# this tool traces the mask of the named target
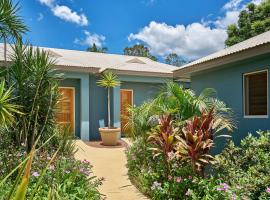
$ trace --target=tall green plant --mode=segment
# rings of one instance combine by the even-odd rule
[[[20,7],[18,3],[14,4],[13,4],[12,0],[1,0],[0,3],[0,39],[4,39],[4,53],[5,65],[6,67],[7,57],[7,40],[10,38],[14,38],[17,40],[21,40],[22,36],[22,34],[26,32],[28,30],[26,25],[24,24],[23,20],[18,14],[20,10]]]
[[[111,128],[111,112],[110,108],[111,102],[110,95],[111,88],[113,88],[117,86],[120,86],[120,81],[118,79],[117,75],[111,72],[105,72],[102,76],[100,80],[97,81],[97,83],[99,86],[107,88],[107,92],[108,106],[108,127]]]
[[[130,117],[128,124],[132,129],[132,134],[136,137],[144,136],[150,129],[152,123],[148,123],[154,120],[155,122],[157,117],[164,114],[167,115],[171,115],[174,122],[177,126],[182,127],[184,126],[186,121],[196,116],[200,116],[202,112],[208,112],[213,109],[213,125],[214,129],[218,132],[225,128],[232,131],[235,126],[233,119],[232,120],[233,113],[231,109],[227,107],[225,103],[219,100],[215,96],[215,90],[208,88],[202,91],[200,95],[196,96],[194,91],[189,89],[185,89],[177,83],[173,82],[167,82],[158,96],[152,100],[146,102],[140,106],[136,107],[132,107],[128,109]]]
[[[8,69],[7,73],[9,77],[9,84],[14,86],[13,95],[19,98],[14,99],[14,103],[22,106],[22,112],[26,114],[22,116],[17,115],[16,118],[17,124],[11,129],[16,141],[20,144],[27,141],[27,150],[30,151],[37,137],[41,137],[41,141],[44,141],[54,133],[55,125],[56,127],[55,114],[56,106],[59,99],[58,87],[58,83],[61,76],[54,71],[54,61],[49,56],[47,52],[31,46],[20,43],[16,43],[13,48],[13,54],[11,58],[13,64]]]
[[[0,84],[0,126],[10,126],[14,121],[14,115],[15,113],[19,114],[23,114],[19,111],[20,107],[20,106],[17,105],[12,103],[13,98],[12,95],[13,89],[11,88],[6,89],[5,87],[5,83],[3,80]]]

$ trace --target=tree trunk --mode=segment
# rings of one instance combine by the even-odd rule
[[[111,116],[110,109],[110,88],[108,88],[108,128],[112,127],[111,126],[111,117],[110,114]]]

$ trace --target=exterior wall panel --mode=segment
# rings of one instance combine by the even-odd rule
[[[237,128],[232,135],[233,138],[236,143],[239,144],[240,140],[248,134],[248,132],[254,133],[258,130],[270,130],[270,118],[244,118],[243,90],[243,74],[256,71],[267,69],[269,70],[270,64],[270,55],[264,55],[266,56],[250,59],[240,63],[236,63],[229,66],[222,67],[217,70],[213,71],[206,71],[202,73],[195,75],[191,76],[191,88],[198,94],[205,88],[214,88],[217,92],[217,97],[222,100],[226,103],[228,107],[232,108],[235,114],[235,120],[237,123]],[[269,112],[269,105],[268,107],[268,114]],[[218,150],[220,143],[218,143]],[[269,90],[268,93],[269,96]]]

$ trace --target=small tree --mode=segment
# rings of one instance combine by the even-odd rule
[[[100,48],[96,46],[96,45],[94,42],[92,46],[87,48],[86,51],[90,52],[105,53],[109,50],[108,49],[107,47],[100,47]]]
[[[111,88],[113,88],[117,86],[120,86],[120,81],[118,79],[117,75],[111,72],[105,72],[102,76],[102,77],[97,83],[99,86],[104,87],[108,89],[107,95],[108,101],[108,128],[111,128],[111,116],[110,104],[111,106],[110,92]]]
[[[126,47],[124,50],[124,55],[137,56],[143,57],[147,57],[155,61],[159,60],[155,57],[156,56],[151,55],[150,50],[149,48],[141,44],[137,44],[131,47]]]
[[[178,55],[175,53],[170,53],[165,59],[166,64],[167,64],[179,67],[187,63],[187,62]]]

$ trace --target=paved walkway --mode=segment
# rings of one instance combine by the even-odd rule
[[[96,147],[92,145],[90,146],[79,140],[75,142],[79,148],[79,149],[75,156],[76,158],[81,160],[86,159],[90,161],[93,166],[93,170],[94,174],[98,177],[104,177],[105,180],[99,190],[102,194],[106,195],[106,200],[142,200],[147,198],[142,195],[131,183],[128,178],[126,164],[125,149],[124,147],[120,148],[104,148]]]

